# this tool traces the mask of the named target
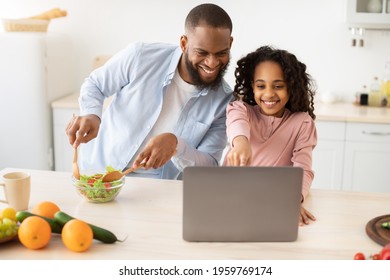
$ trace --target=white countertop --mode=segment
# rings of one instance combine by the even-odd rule
[[[63,97],[54,101],[51,103],[51,107],[54,109],[58,108],[65,109],[78,109],[79,107],[78,99],[79,95],[79,93],[77,92],[75,92],[71,94]]]
[[[35,259],[40,260],[76,259],[155,260],[159,259],[172,260],[258,260],[262,259],[275,260],[333,260],[352,260],[356,252],[360,251],[368,255],[379,252],[382,247],[369,238],[365,231],[366,223],[378,216],[389,214],[390,194],[376,193],[364,193],[313,189],[305,202],[305,207],[315,215],[317,220],[309,225],[300,227],[297,241],[291,242],[225,243],[187,242],[182,239],[182,181],[127,177],[124,187],[114,202],[99,204],[86,202],[77,194],[71,183],[71,173],[35,170],[21,170],[31,173],[31,192],[30,209],[39,202],[47,200],[57,203],[62,211],[93,224],[110,230],[120,239],[128,238],[123,243],[105,244],[95,241],[88,251],[81,253],[72,252],[63,245],[59,234],[53,234],[48,246],[40,250],[29,250],[17,241],[0,244],[0,259],[19,260]],[[16,169],[7,168],[0,171],[0,175]]]
[[[79,92],[75,92],[71,94],[63,97],[59,99],[54,101],[51,103],[51,107],[54,109],[79,109],[78,96],[79,98]],[[111,100],[112,97],[110,97],[106,99],[104,103],[104,108],[106,108],[109,104]]]
[[[367,123],[375,123],[390,124],[390,107],[373,107],[356,105],[351,103],[334,103],[330,104],[320,103],[316,103],[314,112],[317,116],[316,120],[329,121],[358,122]]]
[[[352,122],[375,123],[390,124],[390,107],[382,108],[384,107],[377,107],[361,106],[350,103],[334,103],[330,104],[320,103],[315,103],[315,109],[316,119],[320,121],[333,121]],[[66,109],[79,109],[78,99],[79,93],[76,92],[55,101],[51,104],[53,109],[59,108]],[[110,100],[108,99],[105,103],[105,107],[109,104]]]

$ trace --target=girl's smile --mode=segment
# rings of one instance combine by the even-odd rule
[[[264,107],[265,106],[269,108],[273,108],[277,103],[278,102],[280,101],[276,100],[278,101],[270,101],[262,100],[260,101],[264,103]]]

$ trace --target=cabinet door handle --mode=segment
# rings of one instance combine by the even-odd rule
[[[378,132],[362,131],[363,134],[367,135],[382,136],[390,136],[390,132]]]

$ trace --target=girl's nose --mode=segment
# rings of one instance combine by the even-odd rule
[[[276,94],[275,93],[272,86],[266,86],[264,90],[264,92],[263,92],[266,97],[272,97]]]

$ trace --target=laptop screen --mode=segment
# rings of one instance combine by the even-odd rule
[[[303,173],[303,169],[296,167],[188,167],[184,169],[183,176],[183,239],[189,241],[222,242],[262,242],[293,241],[297,240]]]

